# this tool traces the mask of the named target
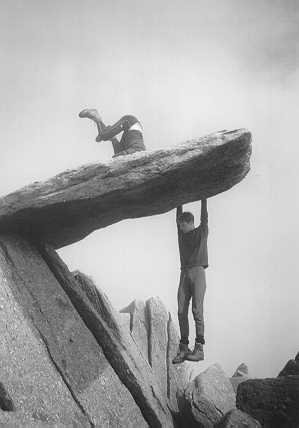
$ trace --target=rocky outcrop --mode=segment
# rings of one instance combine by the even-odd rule
[[[235,394],[231,384],[221,367],[217,364],[215,364],[197,376],[187,387],[184,394],[185,400],[185,405],[182,412],[188,417],[188,413],[192,415],[194,422],[185,426],[194,426],[206,428],[213,428],[223,417],[226,413],[235,408]],[[195,421],[197,425],[194,424]]]
[[[179,410],[178,403],[178,393],[182,391],[187,385],[187,375],[185,363],[180,365],[173,365],[172,361],[177,351],[179,343],[179,337],[176,328],[172,319],[161,300],[158,297],[147,299],[146,303],[139,301],[134,301],[120,312],[130,314],[130,329],[132,337],[136,342],[143,355],[147,360],[151,366],[163,394],[168,397],[172,411],[176,414]]]
[[[232,410],[226,414],[217,426],[217,428],[261,428],[261,424],[255,419],[253,418],[249,415],[237,409],[233,410]]]
[[[233,375],[230,379],[231,382],[235,392],[237,392],[238,385],[243,382],[249,379],[248,370],[248,368],[246,364],[242,363],[243,364],[240,364]]]
[[[34,420],[38,424],[45,424],[71,426],[121,427],[125,426],[144,427],[148,426],[138,406],[132,396],[116,374],[103,352],[101,347],[83,321],[69,298],[36,248],[20,237],[3,234],[0,238],[0,369],[1,391],[0,405],[1,409],[0,420]],[[21,423],[17,426],[27,426]]]
[[[77,281],[53,249],[47,246],[41,246],[41,253],[52,271],[97,342],[101,346],[106,357],[122,382],[130,392],[148,424],[152,427],[173,427],[173,419],[168,400],[161,390],[160,385],[151,367],[143,357],[135,342],[120,321],[119,316],[111,306],[106,296],[98,290],[89,278],[81,274]]]
[[[249,414],[260,422],[263,427],[268,428],[298,428],[299,424],[299,376],[288,376],[272,379],[254,379],[248,380],[239,385],[237,393],[237,407],[241,410]]]
[[[121,314],[114,310],[105,294],[86,276],[78,271],[71,273],[54,249],[80,240],[94,230],[125,219],[164,213],[179,205],[223,192],[242,180],[249,170],[251,135],[245,129],[230,132],[222,131],[172,149],[140,153],[116,159],[106,164],[94,164],[63,173],[43,183],[35,183],[0,199],[0,425],[17,427],[46,426],[158,428],[174,428],[180,422],[179,411],[182,405],[189,407],[189,418],[192,424],[213,423],[234,406],[234,394],[230,383],[218,366],[213,366],[186,386],[185,365],[173,366],[172,360],[177,350],[179,338],[171,316],[158,298],[152,298],[144,303],[135,302]],[[185,422],[181,426],[192,427]]]
[[[84,166],[75,170],[67,171],[45,182],[37,182],[0,199],[0,231],[5,232],[12,231],[24,234],[31,238],[35,237],[57,248],[76,242],[95,230],[125,219],[164,213],[179,205],[215,195],[230,188],[242,180],[249,170],[249,161],[251,150],[251,134],[247,131],[242,129],[229,132],[225,131],[212,134],[197,140],[193,140],[171,149],[137,153],[133,155],[120,157],[106,164],[95,164]]]
[[[289,360],[285,366],[281,371],[279,374],[279,376],[284,376],[295,375],[299,376],[299,353],[296,354],[295,359]]]

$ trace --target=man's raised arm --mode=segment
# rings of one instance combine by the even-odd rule
[[[177,225],[179,220],[179,219],[183,212],[183,208],[181,204],[180,206],[177,207],[176,212],[176,219]]]
[[[207,229],[208,225],[208,218],[207,203],[207,199],[202,199],[201,202],[201,226],[206,227]]]
[[[181,205],[177,207],[176,212],[176,220],[178,235],[180,236],[181,233],[179,225],[179,221],[181,214],[182,216],[183,210],[183,206]]]

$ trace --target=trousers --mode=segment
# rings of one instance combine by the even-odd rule
[[[188,345],[189,330],[188,311],[191,298],[192,298],[192,309],[193,317],[195,322],[196,338],[197,341],[204,343],[204,328],[203,305],[206,288],[206,284],[205,269],[201,266],[195,266],[182,269],[180,279],[177,298],[178,300],[178,315],[181,338],[181,343],[187,343]]]
[[[138,151],[144,151],[145,147],[142,134],[140,131],[131,130],[124,132],[120,141],[114,136],[111,140],[113,145],[114,151],[114,157],[129,154],[134,153]]]

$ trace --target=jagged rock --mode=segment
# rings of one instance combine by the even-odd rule
[[[120,315],[119,319],[122,326],[129,332],[130,330],[130,315],[126,313],[122,313],[118,314]]]
[[[248,372],[248,368],[246,364],[243,363],[239,365],[239,366],[233,375],[230,379],[231,382],[235,392],[237,392],[238,385],[243,382],[249,379]]]
[[[217,428],[261,428],[261,427],[260,423],[249,415],[237,409],[233,410],[232,410],[226,414],[217,426]]]
[[[298,428],[299,424],[299,376],[289,376],[285,377],[279,377],[274,379],[270,378],[266,379],[251,379],[246,381],[239,385],[237,393],[237,407],[250,415],[259,421],[264,428]]]
[[[129,305],[125,308],[121,310],[121,313],[129,315],[130,319],[130,331],[132,336],[136,342],[145,359],[149,362],[149,346],[148,341],[149,329],[149,325],[148,318],[146,312],[146,307],[144,302],[135,300]]]
[[[299,354],[298,352],[295,358],[296,359],[289,360],[285,366],[281,371],[278,376],[284,376],[295,375],[299,375]]]
[[[119,319],[119,315],[114,311],[105,295],[95,287],[91,280],[82,274],[76,279],[52,248],[44,244],[40,249],[44,258],[87,326],[103,350],[106,357],[122,382],[127,387],[150,427],[173,428],[173,418],[170,412],[167,398],[162,394],[152,369],[148,363],[142,356],[135,342],[128,331],[124,328]]]
[[[168,150],[159,150],[120,157],[108,163],[95,164],[84,166],[78,169],[64,172],[45,182],[37,182],[0,199],[0,231],[14,231],[36,237],[40,240],[48,243],[57,248],[76,242],[95,230],[125,219],[164,213],[179,205],[215,195],[228,189],[242,180],[249,170],[249,161],[251,150],[251,134],[246,130],[242,129],[229,132],[223,131],[189,142]]]
[[[185,391],[185,396],[186,404],[183,410],[183,414],[191,413],[193,418],[197,423],[198,428],[213,428],[215,424],[219,423],[222,417],[229,411],[235,408],[235,394],[229,380],[222,369],[218,364],[214,364],[195,378],[187,387]]]
[[[171,403],[174,412],[179,412],[179,402],[181,398],[183,392],[187,385],[189,381],[188,376],[187,365],[185,362],[182,364],[173,364],[172,361],[177,352],[179,344],[180,339],[177,330],[169,312],[168,325],[167,324],[168,333],[168,344],[166,356],[167,360],[167,370],[168,376],[167,393]]]
[[[0,376],[2,387],[10,398],[13,408],[26,414],[38,422],[56,425],[60,423],[66,426],[95,426],[99,427],[110,426],[121,427],[131,425],[137,428],[147,426],[139,408],[128,391],[116,375],[97,342],[82,320],[64,291],[36,248],[20,237],[9,235],[1,235],[0,241]]]
[[[175,326],[170,316],[161,300],[157,297],[148,299],[145,303],[141,301],[134,301],[125,308],[120,311],[124,314],[129,312],[130,318],[131,334],[145,358],[149,361],[157,379],[162,393],[169,398],[171,406],[173,412],[178,412],[177,393],[183,390],[187,383],[187,377],[185,364],[177,365],[172,365],[172,360],[177,351],[179,341],[179,337]]]
[[[248,368],[246,364],[245,363],[241,363],[236,370],[232,377],[235,377],[248,376]]]
[[[167,329],[168,320],[169,316],[163,304],[159,298],[151,298],[146,301],[146,310],[148,314],[149,330],[149,362],[157,378],[161,390],[164,395],[167,396],[167,385],[168,381],[167,376],[168,372],[167,363],[168,334]]]

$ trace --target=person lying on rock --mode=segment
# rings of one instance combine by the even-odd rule
[[[129,115],[125,115],[117,122],[110,126],[106,126],[102,120],[101,117],[96,109],[84,109],[79,114],[79,118],[86,118],[90,119],[96,123],[98,131],[98,135],[96,138],[97,143],[98,142],[111,140],[114,151],[114,157],[130,154],[138,151],[142,151],[146,150],[143,138],[143,129],[141,124],[135,116]],[[121,139],[119,140],[115,137],[122,132],[123,132]]]
[[[206,288],[205,270],[208,266],[208,253],[207,249],[208,227],[207,199],[201,199],[201,224],[195,229],[194,222],[194,215],[190,212],[183,212],[182,206],[177,207],[177,212],[176,217],[177,223],[181,270],[180,281],[178,291],[178,315],[181,337],[178,351],[173,360],[174,364],[182,363],[184,360],[195,361],[199,361],[204,359],[203,345],[205,344],[204,331],[203,305]],[[196,336],[194,350],[192,351],[188,348],[189,340],[189,332],[188,311],[191,298],[192,300],[192,309],[195,326]]]

